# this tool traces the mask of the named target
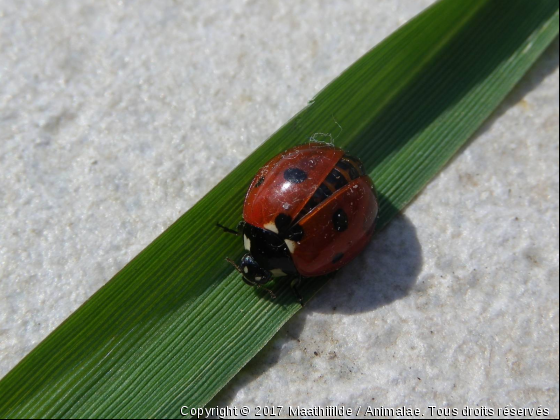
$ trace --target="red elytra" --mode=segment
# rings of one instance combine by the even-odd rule
[[[280,235],[287,245],[297,272],[302,276],[309,277],[323,275],[337,270],[351,261],[359,254],[371,239],[378,211],[378,202],[372,181],[364,172],[360,161],[348,155],[341,149],[320,143],[311,143],[292,148],[276,156],[259,170],[250,186],[244,203],[243,216],[245,223]],[[246,247],[255,257],[256,250]],[[274,272],[273,264],[265,268]],[[301,231],[301,235],[293,235],[294,231]],[[266,265],[263,261],[258,261],[261,266]]]

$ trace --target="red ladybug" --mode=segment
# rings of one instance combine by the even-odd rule
[[[248,252],[243,256],[239,265],[228,259],[241,274],[246,283],[259,287],[269,282],[272,277],[288,276],[294,279],[292,286],[301,303],[301,297],[297,289],[302,277],[320,276],[337,270],[348,263],[357,256],[371,239],[378,211],[378,201],[372,181],[365,173],[361,162],[338,148],[320,143],[312,143],[292,148],[276,156],[258,171],[249,188],[244,202],[243,219],[236,231],[220,226],[224,231],[238,235],[243,234],[245,248]]]

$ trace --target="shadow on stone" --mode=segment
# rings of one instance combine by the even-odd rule
[[[374,310],[391,303],[406,296],[414,285],[422,266],[422,256],[421,247],[416,234],[416,230],[408,218],[401,215],[395,218],[387,228],[375,235],[372,241],[360,256],[337,274],[317,295],[304,310],[313,312],[355,314]]]

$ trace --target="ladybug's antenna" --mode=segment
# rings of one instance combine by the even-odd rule
[[[239,236],[240,232],[229,228],[222,225],[223,224],[217,223],[216,222],[217,227],[221,228],[225,233],[229,233],[235,235],[235,236]]]
[[[258,289],[262,286],[248,279],[245,275],[245,274],[240,268],[234,261],[227,257],[226,256],[226,261],[230,263],[241,275],[244,281],[248,284]],[[269,289],[262,287],[263,290],[264,290],[269,293],[272,299],[276,299],[276,295]]]

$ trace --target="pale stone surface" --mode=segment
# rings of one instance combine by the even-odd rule
[[[336,75],[400,25],[430,4],[431,0],[331,2],[196,2],[188,5],[172,1],[111,2],[56,0],[33,1],[0,0],[0,377],[4,374],[126,263],[193,204]],[[345,270],[281,330],[277,337],[220,393],[213,403],[239,406],[274,405],[311,407],[317,405],[416,407],[429,416],[428,406],[449,407],[546,407],[558,416],[558,195],[558,42],[474,140],[388,229],[381,233],[360,259]],[[365,281],[373,270],[376,282]]]

